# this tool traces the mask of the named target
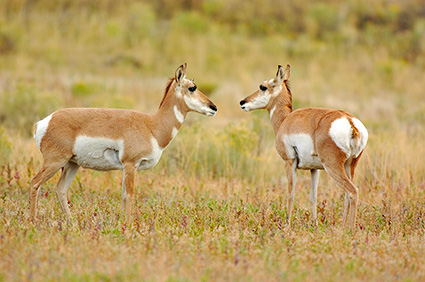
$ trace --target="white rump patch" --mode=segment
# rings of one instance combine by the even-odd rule
[[[367,144],[368,134],[367,130],[360,120],[352,117],[352,122],[354,126],[359,130],[360,137],[354,140],[352,137],[353,130],[347,118],[344,117],[333,121],[330,128],[329,133],[332,139],[339,148],[346,154],[347,158],[352,157],[352,156],[357,157]]]
[[[365,148],[368,138],[368,132],[366,128],[361,121],[355,118],[352,118],[352,122],[357,129],[358,129],[360,136],[360,138],[352,140],[353,152],[356,158],[357,157],[363,149]]]
[[[298,160],[297,168],[302,169],[323,169],[323,166],[319,158],[315,152],[314,147],[313,141],[310,135],[303,133],[293,134],[285,135],[283,139],[288,157]]]
[[[352,129],[350,124],[347,118],[343,117],[345,118],[340,118],[333,121],[329,130],[329,134],[337,146],[346,154],[347,158],[351,156],[351,148],[350,144],[352,137]]]
[[[178,109],[176,105],[174,107],[174,113],[177,120],[181,123],[185,122],[184,121],[184,116]]]
[[[123,140],[117,140],[100,137],[94,137],[80,136],[76,138],[74,146],[74,155],[72,161],[83,167],[102,171],[122,169],[123,167],[121,161],[123,153]]]
[[[41,141],[45,134],[47,130],[48,126],[53,114],[50,114],[50,115],[41,120],[37,122],[36,131],[34,137],[36,140],[36,142],[39,149],[40,147]]]

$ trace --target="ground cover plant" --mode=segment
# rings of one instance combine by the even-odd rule
[[[424,147],[425,107],[423,100],[425,61],[425,17],[421,1],[335,1],[280,3],[262,0],[254,1],[44,1],[0,1],[0,281],[240,281],[325,280],[424,281],[425,183]],[[41,165],[41,155],[32,137],[35,122],[57,109],[65,107],[104,107],[129,108],[152,113],[156,111],[170,73],[183,62],[190,64],[190,72],[201,91],[209,95],[218,107],[217,115],[211,119],[200,116],[188,116],[185,124],[153,170],[137,173],[133,222],[124,226],[121,208],[121,173],[80,170],[68,193],[73,221],[65,221],[54,191],[59,175],[55,176],[40,189],[37,222],[29,222],[29,182]],[[274,136],[267,113],[242,113],[238,103],[276,70],[277,64],[291,64],[291,84],[294,108],[313,106],[345,109],[359,117],[369,130],[369,141],[353,179],[360,189],[356,231],[351,233],[341,226],[344,194],[324,172],[320,175],[317,206],[318,226],[312,226],[309,198],[309,172],[299,173],[291,229],[285,229],[287,191],[283,165],[274,148]]]

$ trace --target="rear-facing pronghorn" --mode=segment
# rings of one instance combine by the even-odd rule
[[[275,143],[276,149],[285,163],[289,194],[287,212],[287,221],[290,226],[293,201],[295,192],[296,174],[296,169],[307,169],[311,171],[311,186],[310,199],[312,206],[312,216],[315,224],[317,219],[316,208],[317,189],[319,174],[318,169],[325,169],[334,180],[345,192],[345,207],[343,217],[343,224],[345,224],[349,212],[349,226],[352,230],[355,224],[358,196],[358,189],[352,182],[356,166],[368,139],[368,133],[361,121],[345,111],[320,108],[304,108],[292,111],[292,98],[288,83],[291,68],[288,64],[285,70],[279,64],[276,78],[264,81],[260,86],[258,90],[240,102],[241,110],[248,111],[259,109],[266,109],[269,113],[273,128],[276,136]]]
[[[79,167],[103,171],[114,170],[123,170],[122,191],[122,203],[127,222],[130,218],[135,174],[136,170],[149,169],[155,166],[161,157],[162,152],[173,139],[184,121],[188,111],[194,111],[209,116],[214,116],[217,110],[216,106],[202,93],[198,90],[193,80],[186,79],[186,63],[177,69],[174,77],[170,80],[158,110],[155,114],[146,114],[133,110],[82,108],[72,108],[59,110],[38,122],[35,136],[37,144],[43,156],[43,164],[41,169],[31,181],[30,210],[30,218],[35,219],[38,188],[62,168],[62,172],[56,190],[60,205],[67,218],[71,216],[67,201],[67,190],[75,177]]]

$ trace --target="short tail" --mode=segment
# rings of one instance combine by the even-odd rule
[[[366,145],[368,138],[368,132],[366,128],[361,121],[355,118],[348,118],[348,120],[350,124],[352,129],[352,133],[351,140],[350,144],[355,157],[357,158],[364,149]]]

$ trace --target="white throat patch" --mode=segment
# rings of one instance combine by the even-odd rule
[[[184,121],[184,116],[178,109],[176,105],[174,107],[174,113],[177,120],[181,123],[185,122]]]
[[[275,109],[276,111],[276,106],[275,106],[271,109],[270,114],[270,118],[271,120],[274,113]]]

